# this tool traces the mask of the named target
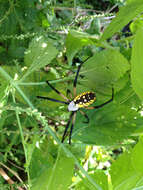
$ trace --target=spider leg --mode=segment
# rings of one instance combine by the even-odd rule
[[[80,110],[79,110],[81,114],[85,117],[87,121],[84,121],[84,123],[89,123],[89,118],[87,114]]]
[[[74,97],[76,97],[76,89],[77,81],[81,67],[83,63],[87,61],[90,57],[88,57],[88,58],[83,61],[84,62],[81,61],[80,65],[78,67],[74,81],[73,86]]]
[[[70,123],[73,117],[74,113],[73,111],[70,115],[69,121],[68,122],[65,128],[62,138],[61,142],[63,143],[65,139],[68,129],[70,125]]]
[[[76,97],[76,89],[77,81],[79,74],[79,72],[83,63],[82,61],[78,67],[74,81],[73,85],[73,89],[74,97]]]
[[[47,84],[58,94],[67,101],[69,102],[69,99],[55,88],[48,82],[50,81],[46,81]]]
[[[66,104],[68,105],[70,103],[62,101],[51,98],[47,97],[39,96],[37,96],[37,98],[42,99],[44,99],[55,102]]]
[[[71,141],[72,133],[74,126],[76,117],[76,113],[75,111],[73,115],[72,124],[70,129],[69,138],[69,144],[71,144]]]
[[[111,99],[110,99],[102,104],[100,105],[95,106],[91,107],[87,107],[84,109],[96,109],[100,108],[109,103],[113,101],[114,97],[114,89],[112,87],[112,95]]]

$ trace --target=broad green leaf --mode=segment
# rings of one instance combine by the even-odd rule
[[[30,44],[28,49],[26,53],[25,54],[25,63],[27,67],[28,65],[28,69],[27,71],[23,77],[24,78],[26,78],[28,75],[44,66],[49,64],[52,60],[54,58],[55,58],[58,52],[56,48],[55,48],[51,42],[47,42],[47,40],[43,39],[45,38],[41,36],[39,37],[35,37]]]
[[[30,175],[32,183],[32,190],[56,190],[54,189],[61,190],[67,190],[69,185],[70,185],[72,176],[73,174],[74,163],[73,159],[70,158],[66,156],[65,155],[60,149],[58,154],[57,150],[57,146],[55,146],[49,139],[47,143],[47,141],[44,141],[41,145],[41,142],[37,143],[36,142],[37,146],[34,151],[32,155],[32,158],[30,166]]]
[[[28,158],[30,161],[30,166],[29,168],[30,172],[30,176],[32,183],[32,185],[33,186],[31,187],[41,185],[37,183],[37,178],[41,176],[43,171],[44,172],[45,172],[53,166],[54,162],[54,160],[51,154],[50,153],[51,147],[53,146],[50,140],[48,143],[47,140],[44,140],[38,141],[38,137],[37,139],[37,143],[36,141],[34,146],[33,148],[33,144],[31,144],[27,147],[28,149]],[[36,139],[35,137],[34,141]],[[32,152],[32,157],[31,155]],[[30,152],[31,150],[31,154]],[[29,163],[28,164],[29,166]]]
[[[71,30],[67,36],[66,41],[67,56],[69,64],[72,65],[72,60],[76,53],[81,49],[83,48],[81,47],[87,46],[93,44],[92,40],[90,39],[91,37],[89,34],[80,32],[72,31]]]
[[[48,185],[46,189],[49,190],[49,189],[52,190],[67,190],[69,185],[70,185],[73,173],[74,163],[73,159],[71,158],[69,158],[61,153],[60,152],[55,163],[52,169],[50,176],[49,175]]]
[[[124,139],[126,139],[131,135],[133,134],[135,130],[141,126],[142,126],[143,120],[143,119],[135,110],[131,110],[131,108],[126,105],[118,103],[111,103],[97,110],[91,110],[87,111],[83,110],[88,116],[90,120],[89,124],[84,123],[85,119],[84,117],[80,115],[80,113],[77,114],[76,122],[73,133],[73,139],[75,139],[79,140],[84,143],[88,144],[105,145],[110,145],[122,143]]]
[[[142,189],[143,185],[142,172],[143,172],[142,157],[143,143],[142,138],[137,145],[136,145],[132,151],[127,153],[128,152],[123,153],[112,165],[110,171],[113,187],[113,189],[118,190],[130,190],[132,189],[137,190]]]
[[[123,77],[125,73],[129,70],[130,66],[126,58],[119,52],[116,50],[109,49],[98,52],[85,63],[84,64],[82,69],[81,70],[80,74],[84,76],[83,80],[84,79],[85,80],[84,85],[85,85],[92,88],[94,91],[96,88],[96,91],[99,90],[105,91],[105,87],[110,87],[110,90],[112,85],[114,86],[114,82],[115,84],[119,79]]]
[[[95,171],[95,173],[91,175],[90,176],[96,181],[98,185],[100,185],[103,190],[107,190],[108,188],[107,176],[106,176],[104,172],[99,170],[100,171]],[[82,180],[76,185],[75,190],[98,190],[97,188],[95,189],[96,188],[92,186],[89,182],[87,178],[86,178]]]
[[[143,0],[130,0],[127,4],[126,6],[120,8],[119,12],[117,14],[116,18],[114,18],[110,24],[105,30],[102,37],[101,38],[102,42],[103,41],[109,38],[114,34],[120,30],[134,18],[143,12]]]
[[[122,155],[112,164],[110,172],[112,181],[113,189],[118,190],[130,190],[138,186],[136,185],[138,184],[139,186],[142,181],[143,183],[142,175],[134,170],[133,165],[132,167],[131,156],[133,154],[129,153],[125,153]]]
[[[141,159],[143,150],[143,138],[141,137],[139,141],[135,147],[134,148],[132,152],[132,164],[136,171],[141,173],[142,175],[143,171],[143,159]]]
[[[140,98],[142,101],[143,99],[143,55],[142,51],[143,45],[143,29],[141,28],[136,34],[133,47],[132,51],[131,64],[131,79],[133,88],[137,94]]]

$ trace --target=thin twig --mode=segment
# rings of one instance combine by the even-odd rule
[[[111,11],[117,7],[119,6],[116,4],[114,6],[110,8],[107,12],[107,14],[111,12]]]
[[[51,7],[55,10],[64,10],[75,11],[75,8],[70,7],[72,8],[68,7]],[[86,9],[76,8],[77,11],[92,12],[102,13],[102,11],[95,10],[91,9]]]
[[[22,184],[23,182],[21,178],[20,178],[16,172],[11,169],[1,162],[0,161],[0,165],[1,165],[14,175]],[[26,185],[23,186],[27,189]],[[21,190],[23,190],[22,188]]]
[[[9,185],[13,185],[15,183],[7,174],[1,167],[0,169],[0,175],[6,180]],[[24,189],[18,186],[17,185],[17,189],[20,190],[24,190]],[[12,189],[13,189],[13,188],[12,187]]]

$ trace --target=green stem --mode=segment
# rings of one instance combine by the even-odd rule
[[[19,85],[28,86],[34,85],[32,86],[36,85],[34,86],[39,85],[43,85],[48,83],[45,82],[35,82],[37,83],[33,82],[28,82],[30,83],[26,82],[28,83],[24,82],[26,83],[22,82],[19,82],[18,80],[17,84]],[[60,82],[72,80],[74,77],[75,76],[71,76],[66,78],[54,80],[50,81],[51,85],[52,84]]]
[[[19,113],[16,108],[15,111],[16,116],[19,129],[21,137],[23,147],[26,161],[27,164],[28,160],[28,157],[26,148],[26,144],[24,138],[23,132],[20,120],[19,115]],[[27,168],[26,172],[27,170],[28,179],[28,183],[31,184],[30,179],[29,170],[28,168]],[[12,96],[14,104],[16,104],[16,102],[15,97],[13,92],[12,95]]]
[[[109,190],[113,190],[113,187],[111,177],[109,173],[107,174],[108,178],[108,188]]]
[[[18,112],[17,111],[16,109],[15,111],[18,124],[21,137],[24,150],[25,155],[26,163],[28,162],[28,157],[27,153],[26,144],[24,138],[21,124]],[[26,168],[26,170],[28,177],[28,182],[30,188],[31,185],[30,175],[29,172],[29,168]]]

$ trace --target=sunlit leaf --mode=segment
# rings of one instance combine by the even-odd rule
[[[141,28],[136,34],[132,51],[131,66],[131,79],[133,87],[133,88],[137,94],[140,98],[142,101],[143,99],[143,84],[142,86],[143,82],[143,55],[142,51],[143,45],[143,29]]]
[[[56,189],[61,190],[67,190],[72,178],[74,165],[74,162],[72,158],[69,158],[64,155],[60,153],[57,158],[56,162],[53,167],[51,174],[48,181],[48,186],[47,190],[49,189],[54,190]]]
[[[132,33],[136,33],[138,30],[139,29],[143,27],[143,18],[141,15],[140,17],[133,21],[130,25],[130,29]]]
[[[134,148],[132,152],[132,164],[134,168],[138,173],[139,171],[141,175],[143,171],[143,160],[141,159],[139,158],[141,158],[141,154],[143,151],[143,138],[141,137],[139,141],[135,147]]]
[[[72,158],[67,157],[64,153],[59,150],[59,154],[57,151],[57,146],[56,146],[48,140],[48,143],[46,140],[43,144],[42,142],[38,144],[38,142],[35,144],[40,147],[35,148],[34,153],[33,151],[32,158],[30,168],[30,175],[32,182],[32,190],[49,190],[49,189],[53,190],[57,189],[62,190],[67,190],[68,187],[71,181],[72,176],[73,174],[74,162]]]
[[[91,175],[90,175],[96,182],[98,184],[102,187],[101,188],[105,190],[109,188],[108,187],[107,177],[104,172],[99,170],[100,171],[95,171],[95,173]],[[94,189],[96,188],[92,186],[86,178],[82,180],[81,180],[76,186],[75,190],[97,190],[99,189]]]
[[[27,74],[26,72],[24,78],[36,70],[47,65],[51,62],[53,58],[55,58],[58,52],[56,48],[54,47],[52,43],[46,40],[41,36],[42,37],[37,37],[33,39],[29,46],[29,48],[25,54],[25,63],[28,67]]]
[[[116,84],[117,81],[124,76],[125,73],[129,70],[130,66],[127,60],[119,51],[115,50],[108,49],[100,52],[98,52],[86,62],[84,64],[82,69],[81,70],[80,74],[84,76],[83,80],[85,80],[84,85],[85,85],[92,88],[94,90],[106,91],[106,87],[110,88],[114,87],[114,83]]]
[[[120,8],[119,12],[117,14],[116,18],[114,18],[112,22],[110,24],[105,30],[102,37],[101,38],[102,41],[107,39],[111,37],[114,34],[120,30],[127,24],[135,17],[139,15],[139,14],[143,12],[143,1],[141,0],[135,1],[137,0],[131,0],[129,1],[128,1],[127,5]]]
[[[124,153],[112,164],[110,172],[113,186],[114,190],[115,189],[121,190],[142,189],[143,185],[142,172],[143,170],[141,162],[142,152],[142,142],[140,142],[134,147],[133,151],[127,153],[127,152]],[[137,167],[139,170],[140,171],[136,170],[136,165],[137,163]],[[140,170],[139,168],[140,166]]]
[[[72,60],[75,55],[82,47],[87,46],[93,44],[92,40],[90,39],[90,35],[89,35],[86,33],[79,32],[73,31],[69,31],[71,32],[67,35],[66,42],[67,56],[69,64],[72,65]]]

